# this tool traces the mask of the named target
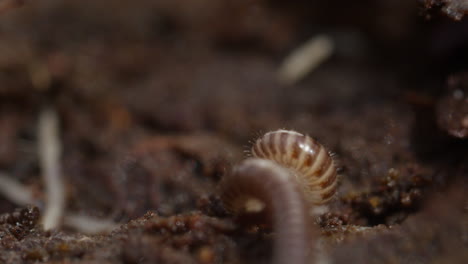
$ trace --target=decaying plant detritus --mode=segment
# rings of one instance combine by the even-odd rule
[[[284,168],[272,161],[264,159],[252,158],[244,161],[239,165],[234,168],[233,172],[224,178],[220,185],[221,197],[227,209],[234,214],[239,215],[260,214],[267,218],[262,220],[272,225],[275,235],[273,254],[273,263],[277,264],[292,263],[299,264],[308,263],[310,250],[313,242],[311,235],[312,222],[309,218],[308,204],[305,199],[303,194],[290,171]]]
[[[468,138],[468,73],[461,73],[450,77],[448,81],[447,93],[440,99],[437,105],[436,112],[437,122],[440,128],[445,131],[451,136],[457,138]]]
[[[294,131],[284,130],[278,130],[267,133],[256,141],[252,148],[252,156],[267,159],[274,161],[282,166],[292,170],[305,194],[306,199],[314,204],[323,204],[331,200],[336,192],[338,182],[337,179],[337,173],[335,163],[329,152],[319,143],[314,139]]]
[[[441,7],[442,12],[453,19],[458,21],[462,19],[464,15],[468,14],[468,1],[464,0],[424,0],[420,1],[423,2],[427,10],[433,7]]]

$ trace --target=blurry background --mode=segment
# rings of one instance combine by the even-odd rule
[[[37,0],[0,12],[0,165],[2,193],[16,186],[30,195],[19,202],[16,194],[0,195],[0,213],[8,213],[32,200],[42,213],[47,206],[47,166],[42,163],[40,127],[42,114],[51,112],[60,151],[55,163],[51,165],[63,182],[63,192],[58,194],[63,215],[94,217],[80,224],[61,219],[54,227],[65,230],[57,236],[64,240],[82,230],[93,219],[107,227],[128,222],[152,210],[163,217],[192,212],[225,219],[214,191],[217,181],[241,158],[250,141],[267,131],[280,128],[294,129],[317,138],[338,156],[342,178],[340,192],[329,213],[321,216],[320,224],[332,233],[330,241],[335,241],[336,225],[361,225],[369,227],[404,223],[409,214],[424,214],[406,225],[405,237],[422,233],[418,219],[432,218],[431,210],[420,213],[438,192],[454,194],[433,206],[452,204],[460,214],[433,221],[450,223],[424,238],[444,241],[431,254],[416,247],[392,249],[394,238],[382,239],[385,251],[368,249],[376,243],[355,242],[377,256],[372,263],[398,253],[415,254],[415,258],[397,259],[399,263],[427,263],[435,258],[452,264],[467,257],[465,252],[452,252],[448,246],[467,242],[466,194],[460,198],[467,176],[468,94],[468,22],[462,18],[468,7],[461,1],[410,1],[406,0],[352,1],[203,0],[75,1]],[[207,243],[207,247],[221,245],[208,258],[197,240],[183,250],[166,241],[157,240],[152,228],[126,232],[117,246],[109,239],[72,247],[69,253],[78,248],[79,255],[64,253],[56,248],[43,250],[44,240],[27,243],[17,237],[16,246],[25,252],[35,245],[32,255],[9,251],[9,244],[0,248],[4,262],[75,258],[101,261],[137,263],[139,259],[186,263],[197,261],[236,263],[242,260],[243,249],[259,244],[259,250],[246,257],[255,264],[260,259],[267,259],[269,238],[223,234]],[[349,261],[348,247],[357,248],[354,244],[339,247],[331,242],[337,261]],[[160,243],[175,252],[154,256],[154,243]],[[112,252],[111,256],[92,253],[96,244]],[[132,234],[149,232],[150,242]],[[123,248],[142,248],[149,248],[128,254]],[[458,235],[440,238],[452,231]],[[354,263],[365,263],[358,255]],[[426,247],[419,236],[415,241]]]

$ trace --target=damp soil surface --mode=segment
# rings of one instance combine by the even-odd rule
[[[312,263],[468,263],[468,253],[468,20],[463,18],[467,8],[459,1],[420,1],[396,0],[352,2],[338,1],[287,1],[263,0],[219,1],[142,0],[138,1],[64,1],[27,1],[0,13],[0,171],[33,195],[33,205],[21,204],[0,192],[0,263],[269,263],[273,254],[274,231],[240,223],[226,211],[219,197],[217,185],[245,156],[244,152],[257,137],[270,130],[292,129],[314,137],[335,154],[339,166],[340,184],[335,199],[324,208],[317,208],[312,224],[318,230]],[[41,224],[47,196],[38,149],[38,119],[43,109],[53,109],[59,117],[60,164],[65,190],[65,215],[86,216],[112,224],[111,231],[94,233],[79,225],[61,225],[46,231]],[[283,61],[304,43],[317,35],[326,36],[334,43],[331,55],[311,72],[294,82],[284,82],[279,73]]]

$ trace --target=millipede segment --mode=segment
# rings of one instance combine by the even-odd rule
[[[307,199],[314,204],[324,204],[333,198],[337,188],[337,176],[336,167],[333,159],[325,148],[314,139],[294,131],[284,130],[278,130],[267,133],[256,141],[251,150],[253,157],[271,160],[282,166],[291,170],[300,184],[304,192]]]

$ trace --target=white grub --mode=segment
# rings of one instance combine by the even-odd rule
[[[36,204],[36,201],[34,200],[32,192],[26,187],[5,173],[0,172],[0,194],[15,204],[23,206],[31,204]]]
[[[334,44],[331,38],[325,35],[319,35],[312,38],[291,52],[284,60],[279,69],[278,75],[281,82],[288,85],[296,83],[301,80],[315,69],[332,55],[334,48]]]
[[[45,109],[39,114],[38,131],[38,148],[39,162],[46,191],[46,197],[45,210],[42,222],[44,229],[47,230],[60,227],[60,226],[64,212],[65,202],[65,192],[64,184],[61,173],[61,166],[60,162],[61,150],[61,143],[59,137],[59,125],[58,116],[55,110],[51,109]]]

